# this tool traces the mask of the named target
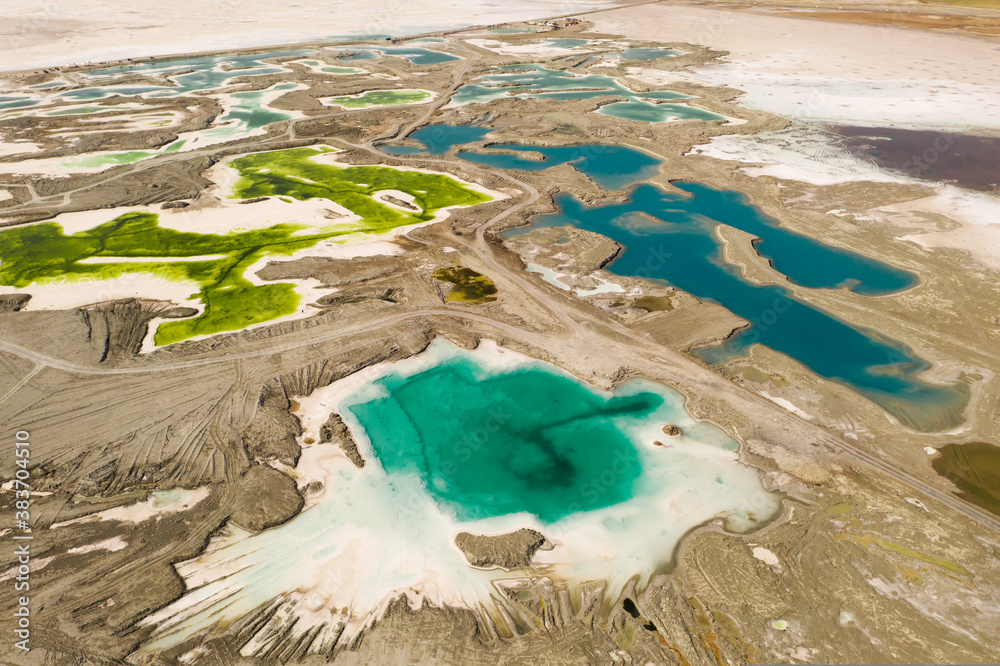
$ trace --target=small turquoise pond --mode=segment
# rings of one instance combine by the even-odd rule
[[[630,60],[647,61],[659,58],[672,57],[682,54],[683,52],[667,48],[630,48],[621,52],[621,57]]]
[[[457,357],[408,378],[392,374],[375,381],[384,398],[347,406],[370,440],[373,449],[388,474],[418,474],[438,503],[451,509],[461,521],[525,512],[551,524],[585,505],[586,485],[607,470],[619,470],[588,509],[601,508],[631,499],[633,485],[642,473],[637,447],[622,431],[625,425],[652,416],[665,402],[661,395],[646,392],[606,397],[571,379],[536,368],[525,368],[502,374],[489,374],[468,358]]]
[[[385,153],[395,155],[412,155],[416,154],[437,155],[446,154],[453,146],[480,141],[493,130],[492,129],[471,125],[434,124],[423,127],[410,134],[409,138],[423,145],[423,148],[412,146],[405,146],[383,145],[378,147]]]
[[[405,46],[397,47],[387,47],[357,46],[338,49],[343,52],[351,54],[340,58],[340,60],[373,59],[378,58],[380,54],[404,58],[413,64],[421,66],[443,63],[462,59],[458,56],[439,51],[418,47]]]

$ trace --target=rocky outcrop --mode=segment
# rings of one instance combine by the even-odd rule
[[[331,413],[327,421],[320,429],[320,443],[335,443],[358,469],[364,467],[365,461],[360,452],[354,439],[342,418],[336,413]]]
[[[529,567],[533,557],[539,549],[549,550],[553,546],[544,535],[536,530],[524,528],[509,533],[497,535],[477,535],[465,532],[459,533],[455,538],[455,543],[462,551],[471,566],[485,568],[499,567],[508,570]]]
[[[250,467],[237,483],[237,499],[233,504],[234,508],[230,519],[239,526],[249,530],[258,531],[284,523],[300,511],[304,502],[293,479],[279,471],[263,465],[255,465]]]

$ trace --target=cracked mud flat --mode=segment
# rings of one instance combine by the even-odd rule
[[[245,199],[234,199],[234,161],[274,151],[330,146],[339,165],[441,175],[491,197],[351,242],[259,258],[243,274],[252,285],[298,284],[301,313],[159,346],[149,344],[155,329],[202,313],[195,289],[161,281],[125,280],[0,287],[0,392],[8,451],[17,428],[32,436],[34,633],[27,663],[62,661],[207,664],[244,658],[264,663],[828,663],[990,663],[1000,632],[1000,519],[969,460],[998,445],[1000,312],[991,193],[929,176],[911,178],[775,113],[865,126],[893,120],[932,134],[946,110],[988,141],[995,130],[990,101],[997,92],[989,56],[972,70],[967,54],[996,47],[977,38],[891,28],[879,42],[861,38],[877,27],[736,9],[652,5],[588,14],[588,22],[548,32],[474,30],[401,46],[440,50],[459,59],[425,65],[390,55],[348,60],[320,44],[299,44],[218,86],[171,97],[128,95],[81,102],[63,94],[95,86],[94,77],[74,68],[4,75],[0,97],[0,234],[52,222],[80,235],[124,213],[152,212],[178,233],[237,234],[291,224],[309,230],[356,223],[374,206],[388,216],[418,216],[428,208],[428,193],[394,185],[375,190],[361,213],[342,195],[317,193],[308,173],[290,191],[258,191],[273,176],[265,165]],[[578,532],[521,512],[478,521],[460,520],[413,475],[394,479],[357,422],[334,403],[388,369],[419,365],[443,347],[478,356],[498,349],[604,392],[646,380],[680,393],[684,405],[641,438],[643,455],[664,465],[705,426],[732,444],[710,468],[738,470],[776,502],[768,518],[748,531],[724,522],[725,515],[667,502],[623,518],[632,500],[577,514]],[[748,233],[724,223],[712,228],[718,262],[750,285],[781,285],[791,297],[903,346],[927,363],[921,382],[967,387],[958,423],[914,430],[843,382],[823,378],[795,359],[758,343],[711,366],[692,354],[769,323],[768,311],[746,319],[665,281],[621,273],[629,247],[573,225],[502,234],[555,211],[560,192],[593,207],[624,203],[637,182],[673,190],[672,180],[743,192],[753,206],[791,232],[917,275],[916,285],[885,295],[797,285]],[[513,61],[614,78],[635,94],[666,90],[691,97],[722,120],[629,121],[594,112],[616,99],[504,99],[458,106],[448,104],[455,91]],[[661,162],[612,192],[586,174],[594,154],[529,170],[473,163],[459,152],[504,154],[503,143],[554,147],[596,143],[626,146]],[[906,89],[883,90],[898,107],[867,108],[837,76],[879,81],[903,76],[881,52],[898,38],[927,43],[936,57],[913,61]],[[809,49],[764,63],[754,40],[786,35],[871,45],[823,63]],[[166,153],[179,136],[225,131],[234,101],[265,92],[267,118],[257,129]],[[371,91],[427,90],[434,98],[420,104],[342,110],[325,105],[330,98],[357,98]],[[55,173],[43,167],[99,154],[152,153],[93,173]],[[161,65],[101,77],[101,84],[147,88],[173,85]],[[796,58],[799,77],[826,86],[825,104],[804,109],[801,84],[783,86],[776,71]],[[433,128],[473,123],[487,131],[452,147]],[[617,58],[620,50],[670,47],[670,57],[639,61]],[[14,488],[5,474],[0,512],[13,524]],[[613,539],[585,539],[587,521],[602,517]],[[0,563],[0,580],[7,582],[15,564],[8,553]],[[187,258],[209,263],[220,255],[209,247]],[[414,149],[395,156],[379,149],[386,143]],[[5,609],[17,603],[8,585],[0,598]],[[622,224],[672,224],[649,216]],[[130,257],[128,276],[149,255]],[[427,129],[422,148],[407,135]],[[578,544],[606,543],[599,555]],[[919,81],[945,78],[933,91]]]

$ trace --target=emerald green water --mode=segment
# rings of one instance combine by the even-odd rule
[[[319,198],[335,201],[363,219],[350,225],[332,223],[311,233],[301,233],[311,224],[277,224],[264,229],[226,234],[187,233],[159,226],[158,215],[147,212],[127,213],[94,228],[67,235],[59,223],[47,222],[0,230],[0,284],[21,288],[61,279],[115,279],[129,273],[150,273],[169,280],[194,282],[201,288],[194,296],[205,305],[200,316],[161,323],[155,334],[156,345],[164,345],[197,336],[241,329],[294,313],[301,302],[292,283],[256,285],[244,276],[248,268],[264,256],[287,256],[325,240],[360,233],[378,233],[432,219],[440,208],[477,204],[489,200],[488,196],[467,188],[448,176],[376,166],[343,166],[319,163],[313,159],[332,149],[304,148],[241,156],[229,163],[240,174],[232,189],[236,198],[277,196],[300,200]],[[402,212],[373,198],[373,192],[394,188],[412,195],[421,209],[420,213]],[[182,260],[206,255],[224,255],[220,258]],[[83,262],[94,257],[107,259],[99,264]],[[149,259],[142,261],[126,261],[131,258]]]
[[[650,392],[604,396],[569,378],[531,366],[496,374],[489,373],[468,358],[457,356],[413,376],[388,375],[374,382],[384,397],[346,405],[366,433],[383,468],[390,475],[418,475],[437,503],[465,521],[526,512],[549,524],[577,511],[603,508],[629,500],[642,471],[638,449],[623,431],[624,427],[651,417],[664,403],[663,396]],[[606,480],[599,494],[590,489],[598,478]]]

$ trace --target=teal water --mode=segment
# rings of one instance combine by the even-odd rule
[[[502,67],[505,73],[488,75],[478,78],[485,83],[466,84],[457,90],[452,99],[458,104],[483,103],[508,97],[539,99],[579,100],[611,96],[623,96],[627,101],[606,105],[599,110],[602,114],[645,122],[662,122],[667,120],[694,118],[704,120],[724,120],[723,116],[683,104],[664,104],[664,100],[692,99],[690,96],[666,90],[637,93],[612,76],[593,74],[575,74],[567,71],[550,69],[535,64]]]
[[[503,153],[479,153],[461,150],[457,155],[465,160],[496,168],[538,171],[562,164],[569,164],[604,188],[610,190],[617,190],[650,178],[656,175],[661,161],[635,149],[622,146],[590,144],[556,147],[538,146],[526,144],[495,144],[489,147],[510,151],[540,153],[544,159],[532,159],[515,154]]]
[[[549,38],[543,43],[546,46],[563,49],[572,49],[587,44],[591,41],[586,39],[562,38]]]
[[[964,385],[942,386],[927,384],[916,377],[930,366],[906,347],[873,331],[859,329],[796,298],[785,286],[759,286],[740,277],[738,269],[725,262],[712,229],[721,222],[763,237],[759,251],[773,260],[775,267],[795,282],[813,288],[845,288],[868,295],[891,293],[915,284],[913,275],[859,255],[831,247],[782,229],[739,194],[690,183],[678,183],[679,195],[648,185],[638,186],[626,202],[589,207],[566,193],[555,197],[560,213],[537,217],[532,227],[509,232],[514,235],[541,226],[573,225],[611,238],[627,248],[607,269],[616,274],[652,279],[669,283],[702,299],[717,302],[753,325],[725,346],[707,351],[706,360],[722,361],[758,342],[793,358],[823,377],[848,385],[886,409],[908,426],[922,430],[940,430],[959,424],[968,395]]]
[[[0,95],[0,110],[5,110],[29,107],[34,106],[40,103],[40,100],[34,99],[26,96],[12,95],[4,96]]]
[[[526,512],[549,524],[578,511],[598,509],[629,500],[642,471],[639,451],[622,429],[655,414],[665,401],[662,395],[645,391],[629,395],[602,395],[567,377],[529,366],[491,374],[467,357],[454,357],[410,377],[391,374],[375,381],[382,397],[345,406],[364,430],[384,470],[390,475],[417,475],[438,504],[464,521]],[[587,487],[610,471],[615,470],[599,494],[589,497]]]
[[[298,50],[288,50],[241,56],[217,56],[146,62],[88,71],[84,73],[90,80],[96,83],[124,74],[133,73],[162,76],[171,81],[172,86],[98,86],[67,91],[57,96],[62,99],[81,101],[93,100],[113,96],[147,95],[152,98],[174,97],[197,92],[212,91],[229,84],[233,79],[249,76],[259,76],[287,72],[284,67],[269,64],[263,61],[272,58],[308,55],[312,51]]]
[[[345,53],[349,52],[352,54],[339,58],[340,60],[375,59],[381,54],[394,56],[406,59],[413,64],[421,66],[442,63],[462,59],[461,57],[440,51],[417,47],[404,46],[398,47],[384,47],[359,46],[341,49]]]
[[[423,148],[412,146],[401,146],[383,145],[378,147],[385,153],[395,155],[412,155],[416,154],[437,155],[444,155],[454,146],[479,141],[492,132],[492,129],[473,125],[434,124],[423,127],[410,134],[408,138],[422,144]]]
[[[674,120],[685,120],[694,119],[707,121],[712,120],[724,120],[724,116],[702,109],[684,104],[658,104],[645,100],[618,102],[603,106],[599,109],[599,113],[627,120],[653,123],[666,122]]]
[[[668,57],[673,57],[681,54],[683,52],[672,49],[666,48],[631,48],[622,51],[620,55],[623,58],[632,60],[647,61],[659,58]]]

